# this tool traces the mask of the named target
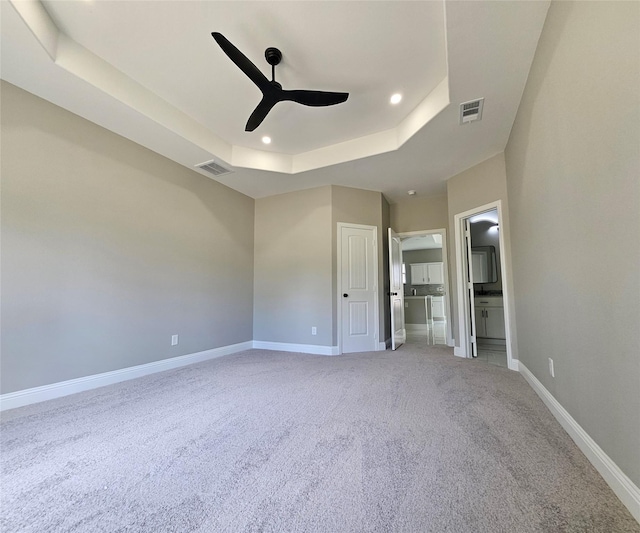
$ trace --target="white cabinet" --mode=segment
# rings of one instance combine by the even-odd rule
[[[431,296],[431,319],[445,319],[444,297],[440,296]]]
[[[503,301],[501,297],[475,297],[475,312],[476,336],[481,337],[499,339],[506,339]]]
[[[442,284],[444,283],[443,262],[435,262],[433,263],[418,263],[410,264],[411,281],[411,285]]]

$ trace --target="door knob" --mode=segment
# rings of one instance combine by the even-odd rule
[[[344,292],[343,297],[347,298],[349,296],[347,295],[349,294],[345,293]]]

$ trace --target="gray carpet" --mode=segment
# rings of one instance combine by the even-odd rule
[[[491,365],[454,358],[449,348],[423,344],[405,346],[399,351],[328,357],[255,350],[7,412],[2,420],[2,532],[445,532],[640,532],[640,528],[519,374]]]

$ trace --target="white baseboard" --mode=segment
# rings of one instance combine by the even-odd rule
[[[339,355],[339,346],[326,346],[275,342],[265,341],[258,341],[254,340],[252,346],[256,349],[261,349],[279,351],[314,354],[317,355]]]
[[[0,411],[11,409],[105,386],[188,365],[247,350],[253,347],[252,340],[241,343],[235,344],[149,363],[55,383],[0,395]]]
[[[509,369],[517,372],[518,371],[519,371],[520,366],[518,360],[512,359],[509,365]]]
[[[561,425],[567,432],[622,502],[628,509],[637,521],[640,522],[640,490],[577,422],[532,373],[528,370],[524,364],[519,363],[519,371],[546,405]]]
[[[376,351],[385,351],[387,348],[386,342],[379,342],[377,346]]]

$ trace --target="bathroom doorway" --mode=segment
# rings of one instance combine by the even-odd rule
[[[512,369],[517,370],[517,363],[512,356],[508,306],[504,231],[501,230],[503,223],[500,200],[469,211],[455,215],[457,279],[457,293],[460,346],[455,348],[456,355]]]
[[[502,283],[502,270],[500,264],[501,252],[499,234],[500,229],[497,208],[469,217],[468,221],[470,237],[471,260],[470,264],[473,282],[473,308],[472,313],[475,319],[476,347],[474,358],[479,361],[507,368],[506,337]]]

